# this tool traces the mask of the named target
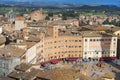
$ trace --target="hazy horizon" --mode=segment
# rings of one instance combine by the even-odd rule
[[[89,5],[93,5],[91,4],[96,5],[113,5],[120,6],[120,0],[0,0],[0,3],[5,2],[7,3],[12,1],[17,2],[49,2],[62,3],[75,4],[84,4],[85,6],[85,4]]]

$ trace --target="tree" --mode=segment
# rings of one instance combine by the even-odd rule
[[[102,23],[105,24],[109,24],[110,23],[108,19],[107,19]]]
[[[53,13],[48,13],[49,18],[50,17],[53,17]]]
[[[46,16],[45,20],[50,20],[50,17],[48,16]]]
[[[62,20],[67,20],[67,16],[62,16]]]
[[[116,26],[119,26],[120,28],[120,22],[119,20],[116,24]]]

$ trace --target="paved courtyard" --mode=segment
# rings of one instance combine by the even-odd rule
[[[90,77],[91,77],[97,80],[98,79],[99,79],[106,73],[114,74],[115,76],[115,80],[120,80],[120,70],[119,65],[117,65],[112,62],[102,62],[106,65],[105,66],[104,68],[101,68],[95,65],[99,62],[98,61],[94,61],[93,63],[93,61],[91,62],[77,61],[70,61],[68,62],[62,62],[55,64],[50,64],[49,70],[59,69],[64,68],[69,69],[67,68],[72,68],[76,70],[76,72],[78,72]]]

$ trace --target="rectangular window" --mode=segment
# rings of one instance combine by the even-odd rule
[[[104,54],[104,51],[102,51],[102,54]]]
[[[87,42],[87,39],[85,39],[85,42]]]
[[[113,54],[115,54],[115,51],[113,51]]]
[[[98,54],[98,52],[95,53]]]
[[[101,39],[101,41],[104,41],[104,39]]]
[[[64,41],[67,42],[67,40]]]
[[[77,42],[77,40],[74,41]]]
[[[77,48],[77,46],[74,47]]]

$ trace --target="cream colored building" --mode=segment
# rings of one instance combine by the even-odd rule
[[[101,33],[92,31],[88,32],[90,31],[84,31],[83,33],[82,31],[83,37],[83,58],[93,58],[95,59],[106,58],[104,59],[108,58],[106,59],[111,58],[112,59],[116,57],[117,53],[117,37],[109,34]]]
[[[106,58],[112,60],[116,58],[117,50],[117,37],[113,35],[105,33],[106,32],[102,33],[98,31],[96,31],[88,30],[88,31],[82,28],[81,29],[79,32],[77,29],[71,28],[63,28],[65,29],[58,27],[60,26],[49,26],[45,27],[46,31],[41,31],[45,29],[36,28],[36,34],[35,36],[40,39],[40,42],[36,43],[36,58],[38,63],[44,62],[48,62],[54,60],[62,59],[77,58],[82,58],[103,59],[101,58],[106,59]],[[41,32],[39,33],[39,30]]]
[[[25,42],[15,43],[10,44],[10,45],[15,47],[18,48],[20,48],[23,52],[24,50],[24,54],[22,51],[20,54],[21,63],[31,64],[35,64],[36,62],[36,52],[37,54],[36,49],[36,43],[34,42],[27,42],[23,41]],[[17,54],[16,53],[16,55],[17,55]]]
[[[82,36],[79,34],[75,34],[71,32],[73,31],[63,31],[63,32],[58,29],[60,27],[58,26],[52,26],[54,27],[49,27],[48,29],[48,33],[46,33],[43,39],[44,42],[43,47],[43,55],[42,53],[44,61],[44,62],[52,60],[60,59],[71,58],[82,58]]]
[[[21,17],[16,17],[15,20],[15,30],[20,30],[24,28],[25,26],[25,21],[24,17],[23,17],[19,16]]]

